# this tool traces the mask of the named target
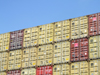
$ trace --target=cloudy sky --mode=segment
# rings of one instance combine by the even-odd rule
[[[21,29],[32,27],[45,24],[54,22],[64,20],[71,18],[73,18],[86,15],[95,13],[100,12],[100,0],[0,0],[0,34]]]

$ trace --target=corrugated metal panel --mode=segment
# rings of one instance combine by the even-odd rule
[[[39,44],[42,44],[49,43],[53,42],[53,23],[49,24],[39,26]]]
[[[51,66],[44,66],[42,67],[38,67],[36,70],[36,75],[54,75],[52,74],[53,72],[53,67]]]
[[[71,75],[89,75],[89,65],[87,61],[80,61],[82,62],[77,62],[71,63]]]
[[[23,40],[24,30],[19,30],[17,31],[11,32],[10,35],[10,48],[8,49],[12,50],[17,49],[21,49],[23,46]]]
[[[71,21],[71,39],[75,39],[84,37],[88,36],[88,17],[86,16],[81,16],[83,17],[73,18]]]
[[[29,67],[31,67],[36,66],[37,54],[37,48],[35,47],[31,47],[33,48],[27,48],[23,50],[22,61],[22,68]]]
[[[32,27],[34,28],[29,28],[24,30],[24,40],[23,43],[24,41],[23,46],[24,47],[34,46],[38,44],[38,27]]]
[[[2,52],[4,53],[0,53],[0,71],[6,71],[7,70],[8,62],[8,52]]]
[[[86,61],[81,61],[80,64],[80,75],[89,75],[89,63]]]
[[[73,40],[71,42],[71,61],[77,61],[82,60],[80,61],[84,60],[87,60],[88,58],[88,39],[86,38],[81,38],[83,39],[79,39]]]
[[[54,26],[54,41],[68,40],[70,37],[70,20],[66,20],[64,21],[56,22]]]
[[[15,70],[13,71],[9,71],[8,70],[7,75],[21,75],[21,71],[19,70]]]
[[[100,46],[99,48],[100,42],[100,35],[98,36],[94,36],[89,38],[89,58],[92,59],[96,58],[100,58]]]
[[[66,64],[60,64],[58,65],[54,65],[53,68],[53,75],[70,75],[70,65]]]
[[[6,33],[4,34],[0,34],[0,52],[4,51],[8,51],[9,49],[9,45],[10,37],[10,33]]]
[[[90,75],[100,75],[100,59],[98,60],[91,60],[89,64],[90,68]]]
[[[21,64],[22,56],[22,50],[13,50],[15,51],[11,51],[10,50],[9,55],[8,68],[8,70],[12,70],[21,68]]]
[[[68,41],[64,42],[56,43],[54,45],[54,62],[53,60],[54,64],[60,63],[64,62],[62,63],[66,62],[69,62],[70,60],[70,42]]]
[[[91,36],[100,34],[100,13],[95,14],[89,15],[89,35]]]
[[[37,57],[38,61],[37,59],[37,65],[40,66],[44,65],[48,65],[52,64],[53,56],[53,45],[51,44],[47,44],[49,45],[43,45],[38,47],[38,59]]]
[[[34,68],[27,68],[29,69],[24,69],[21,71],[21,75],[36,75],[36,69]]]
[[[71,63],[71,75],[79,75],[80,73],[80,65],[79,67],[80,63],[78,62],[74,62],[76,63]]]
[[[6,72],[0,72],[0,75],[7,75]]]

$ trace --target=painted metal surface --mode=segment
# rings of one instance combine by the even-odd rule
[[[9,49],[12,50],[17,49],[21,49],[23,46],[23,40],[24,30],[19,30],[17,31],[11,32],[10,35],[10,45]]]
[[[71,53],[70,51],[71,55],[71,61],[78,61],[87,60],[89,56],[88,55],[88,39],[86,38],[83,38],[81,39],[72,40],[71,43]]]
[[[38,67],[36,70],[36,75],[53,75],[53,66],[44,66],[42,67]]]

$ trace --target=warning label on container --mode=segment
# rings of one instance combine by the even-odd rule
[[[93,21],[96,21],[96,17],[95,18],[94,16]]]
[[[76,43],[75,42],[74,47],[78,47],[78,43]]]

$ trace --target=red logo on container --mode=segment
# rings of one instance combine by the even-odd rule
[[[75,42],[74,47],[78,47],[78,43],[76,43]]]
[[[96,21],[96,17],[95,18],[94,16],[93,21]]]

